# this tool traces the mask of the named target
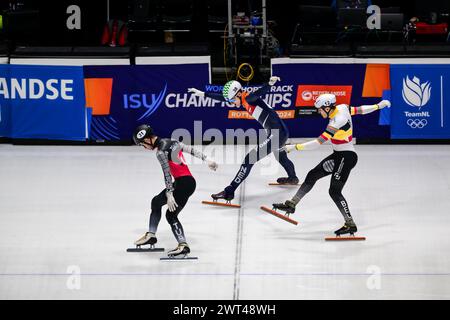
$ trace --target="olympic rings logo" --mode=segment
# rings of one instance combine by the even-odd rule
[[[421,129],[425,127],[428,123],[426,119],[409,119],[408,118],[407,123],[412,129],[417,129],[415,128]]]

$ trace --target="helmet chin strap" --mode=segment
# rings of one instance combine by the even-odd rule
[[[156,145],[152,142],[152,138],[148,138],[150,139],[150,143],[148,143],[144,141],[143,140],[142,144],[151,146],[154,150],[155,146]]]
[[[232,103],[234,103],[236,98],[238,98],[241,102],[242,100],[242,90],[241,90],[237,92],[233,98],[229,99],[227,99],[227,102]],[[239,97],[238,94],[241,93],[241,94]]]
[[[327,114],[327,116],[328,118],[334,109],[333,107],[329,106],[328,105],[329,110],[328,112],[324,110],[326,109],[324,108],[328,108],[326,107],[321,109]]]

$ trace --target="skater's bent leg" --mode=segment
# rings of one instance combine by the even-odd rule
[[[311,170],[309,172],[306,177],[304,182],[302,184],[297,192],[291,200],[296,206],[306,194],[311,191],[311,190],[317,181],[322,178],[330,174],[331,174],[331,172],[327,172],[323,170],[322,165],[319,164],[318,166]]]
[[[286,151],[280,151],[274,153],[275,157],[277,160],[285,170],[289,178],[293,178],[296,177],[295,167],[292,161],[289,159]]]
[[[171,227],[173,233],[178,243],[187,243],[186,239],[182,225],[178,218],[178,215],[182,210],[187,202],[188,198],[189,197],[180,198],[179,196],[177,201],[176,199],[178,205],[177,209],[173,212],[170,212],[168,209],[166,212],[166,217],[167,221]]]
[[[178,218],[178,213],[176,212],[171,212],[167,211],[166,214],[166,218],[171,227],[173,233],[179,244],[180,243],[187,243],[182,225]]]
[[[272,139],[275,143],[271,143],[270,147],[272,152],[273,152],[276,159],[285,170],[289,178],[296,178],[295,166],[294,166],[293,162],[289,159],[286,151],[280,151],[281,147],[285,146],[289,136],[289,134],[286,127],[286,129],[279,129],[271,130],[270,132]]]
[[[260,144],[255,148],[250,151],[246,156],[237,174],[233,180],[230,184],[230,186],[225,189],[228,192],[234,192],[239,186],[248,176],[254,165],[260,160],[264,158],[269,155],[272,151],[272,143],[273,135],[270,134],[268,138],[264,142]]]
[[[235,193],[234,192],[246,178],[247,178],[251,171],[255,163],[259,160],[258,157],[258,153],[257,149],[252,149],[246,156],[243,162],[240,167],[238,172],[233,180],[230,184],[226,191]]]
[[[335,179],[332,179],[331,184],[329,189],[329,193],[339,210],[344,218],[346,224],[351,225],[355,225],[355,224],[349,210],[348,204],[346,200],[342,194],[342,190],[345,184],[345,182],[339,181]]]
[[[186,239],[182,225],[178,218],[179,213],[181,212],[187,203],[191,195],[195,192],[196,186],[195,180],[191,177],[184,177],[176,181],[174,193],[174,197],[176,202],[178,206],[174,212],[167,210],[166,214],[166,218],[171,227],[173,233],[179,244],[180,243],[187,243]]]
[[[151,206],[152,211],[151,211],[149,223],[149,232],[155,234],[161,218],[162,212],[162,208],[167,202],[166,194],[166,190],[163,190],[163,191],[152,199]]]
[[[339,210],[343,216],[346,224],[351,225],[355,225],[349,209],[348,204],[346,200],[342,195],[342,191],[349,176],[351,171],[355,166],[357,162],[358,158],[356,153],[350,151],[348,152],[341,152],[338,157],[335,158],[336,163],[334,167],[329,190],[329,193]]]

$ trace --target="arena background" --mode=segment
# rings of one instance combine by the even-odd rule
[[[255,0],[134,0],[68,1],[8,0],[0,2],[0,261],[0,299],[137,299],[198,300],[221,299],[450,299],[449,215],[450,155],[450,34],[448,28],[450,8],[449,1]],[[391,108],[352,118],[359,161],[344,191],[366,242],[328,243],[323,240],[342,219],[328,196],[328,181],[320,181],[295,216],[301,224],[296,228],[261,211],[260,207],[292,196],[297,188],[267,186],[284,173],[272,156],[259,163],[235,196],[242,209],[205,207],[201,202],[230,182],[251,144],[218,139],[230,130],[260,129],[245,110],[188,93],[188,88],[220,93],[226,80],[239,80],[249,92],[256,89],[273,75],[281,78],[264,98],[284,120],[290,132],[290,143],[319,137],[328,123],[318,115],[313,103],[320,93],[333,92],[339,101],[353,106],[391,100]],[[203,165],[187,158],[199,187],[181,216],[198,261],[162,264],[156,255],[131,255],[125,251],[146,228],[151,199],[164,188],[163,175],[155,156],[132,144],[133,129],[140,124],[150,124],[160,136],[170,137],[179,129],[190,134],[184,143],[192,144],[209,155],[232,155],[234,162],[220,162],[216,174]],[[313,166],[332,151],[328,144],[313,152],[291,153],[301,182]],[[174,241],[166,222],[162,220],[158,241],[168,249]]]

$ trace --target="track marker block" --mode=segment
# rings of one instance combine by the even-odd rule
[[[266,207],[262,206],[261,205],[261,210],[262,210],[275,216],[283,220],[295,225],[298,225],[298,222],[292,219],[285,215],[279,213]]]
[[[229,203],[218,202],[214,201],[202,201],[202,204],[210,205],[214,206],[218,206],[234,208],[242,208],[240,207],[242,206]]]

